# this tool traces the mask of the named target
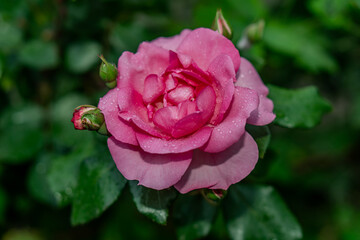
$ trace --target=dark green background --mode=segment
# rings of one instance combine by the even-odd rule
[[[360,164],[358,155],[359,143],[360,113],[360,0],[354,0],[190,0],[176,1],[154,0],[67,0],[0,0],[0,224],[0,234],[4,240],[49,239],[175,239],[175,223],[170,219],[167,227],[155,224],[138,212],[131,198],[129,187],[125,188],[119,199],[100,217],[82,226],[71,227],[69,202],[73,196],[73,188],[77,183],[78,175],[97,164],[91,161],[78,170],[79,160],[87,157],[97,144],[105,141],[105,137],[88,132],[74,131],[70,121],[73,108],[81,104],[97,105],[98,99],[108,91],[98,77],[99,60],[97,56],[102,53],[108,60],[115,62],[124,50],[135,51],[140,42],[162,36],[170,36],[178,33],[185,28],[210,27],[217,8],[221,7],[234,32],[233,42],[236,44],[246,26],[263,18],[266,23],[263,41],[240,53],[255,65],[265,83],[288,88],[295,88],[316,85],[321,95],[332,103],[333,109],[315,129],[286,129],[271,124],[272,139],[264,159],[260,160],[255,170],[245,182],[272,184],[279,192],[302,226],[305,239],[331,240],[336,239],[360,239]],[[210,239],[228,238],[220,216],[211,230]]]

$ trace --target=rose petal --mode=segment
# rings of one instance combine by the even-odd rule
[[[170,102],[176,105],[182,102],[190,99],[194,97],[194,90],[192,87],[185,85],[178,85],[176,88],[168,93],[167,97]]]
[[[178,114],[178,118],[181,119],[188,115],[192,114],[192,113],[196,112],[197,106],[196,102],[187,100],[183,102],[178,105],[179,110]]]
[[[162,108],[155,112],[153,119],[154,124],[164,131],[170,135],[175,125],[179,118],[178,117],[178,113],[179,111],[177,106],[170,106]]]
[[[145,151],[151,153],[159,154],[178,153],[186,152],[191,150],[196,149],[204,145],[208,140],[211,134],[212,129],[209,127],[204,127],[191,135],[183,138],[166,140],[166,139],[159,138],[138,132],[136,134],[137,139],[141,148]]]
[[[238,182],[245,178],[254,168],[258,159],[258,151],[257,144],[249,134],[245,133],[240,140],[224,151],[217,153],[207,153],[200,150],[195,150],[193,153],[193,159],[188,169],[182,178],[175,186],[178,191],[183,194],[196,189],[206,188],[215,189],[222,189],[226,190],[230,185]]]
[[[119,141],[130,144],[134,145],[138,145],[135,135],[135,133],[131,125],[123,120],[118,116],[119,109],[117,105],[117,98],[119,90],[120,89],[116,88],[109,91],[104,97],[100,98],[98,107],[104,115],[106,126],[108,131]]]
[[[230,40],[215,31],[209,29],[203,28],[199,28],[190,32],[182,41],[179,45],[176,52],[184,54],[190,56],[198,66],[202,69],[207,69],[210,64],[217,56],[223,54],[228,55],[232,58],[233,66],[236,73],[239,68],[240,60],[240,56],[238,51]]]
[[[181,119],[176,123],[172,132],[172,136],[176,138],[182,137],[194,132],[208,122],[209,118],[212,116],[215,106],[215,94],[212,88],[208,86],[201,91],[198,96],[196,102],[199,112],[192,113],[185,117]]]
[[[163,133],[149,120],[147,108],[143,104],[142,96],[138,93],[132,89],[128,87],[118,88],[118,101],[119,111],[118,115],[126,121],[132,121],[136,126],[149,134],[159,137],[168,138],[170,137]]]
[[[146,153],[137,147],[122,143],[114,139],[114,137],[110,137],[108,140],[108,147],[118,169],[127,180],[138,180],[140,185],[157,190],[161,190],[170,187],[180,180],[186,170],[191,162],[192,154],[191,152],[180,153],[176,154],[166,154],[162,155]]]
[[[175,51],[176,49],[184,38],[192,31],[188,29],[185,29],[178,35],[171,37],[161,37],[156,39],[150,42],[156,45],[165,49]]]
[[[229,147],[239,140],[245,131],[245,127],[246,121],[252,111],[258,107],[258,97],[256,92],[247,88],[236,87],[235,90],[233,101],[229,107],[229,111],[222,122],[215,126],[208,142],[203,146],[202,150],[206,152],[214,153],[222,151]]]
[[[267,98],[268,92],[268,88],[265,86],[257,72],[253,66],[249,61],[244,58],[241,58],[241,64],[236,83],[235,84],[236,86],[245,87],[255,90],[258,94],[260,100],[258,109],[253,112],[247,121],[247,123],[254,125],[265,125],[271,123],[275,118],[275,114],[271,111],[273,111],[273,104],[271,100]]]
[[[144,86],[143,99],[145,103],[150,103],[154,101],[160,96],[163,94],[165,88],[165,84],[162,81],[158,76],[154,74],[149,74],[145,79]]]
[[[139,47],[136,54],[129,52],[123,52],[119,59],[118,64],[118,72],[117,85],[121,88],[125,87],[129,87],[135,90],[140,93],[143,93],[144,89],[144,82],[146,77],[150,74],[155,74],[159,76],[165,71],[168,66],[169,60],[169,51],[155,45],[147,42],[143,42]]]
[[[215,108],[215,112],[213,118],[211,119],[211,123],[215,124],[219,123],[223,119],[224,115],[229,107],[231,102],[233,98],[234,90],[234,83],[236,74],[234,70],[232,61],[230,57],[226,55],[220,55],[213,60],[210,65],[208,69],[208,73],[214,78],[217,84],[216,89],[217,100],[217,104]]]

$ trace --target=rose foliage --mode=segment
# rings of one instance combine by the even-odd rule
[[[159,190],[174,186],[181,194],[199,188],[224,189],[246,177],[253,169],[258,159],[258,149],[255,141],[245,130],[245,124],[264,125],[271,123],[275,118],[272,101],[267,98],[268,90],[251,64],[245,59],[240,57],[239,53],[230,40],[210,29],[201,28],[193,30],[183,30],[180,35],[168,38],[159,38],[149,42],[143,42],[139,47],[137,53],[124,52],[118,60],[118,69],[117,86],[100,99],[99,107],[104,115],[107,128],[112,135],[108,140],[108,146],[119,171],[129,180],[138,180],[140,185]]]

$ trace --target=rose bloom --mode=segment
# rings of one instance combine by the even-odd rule
[[[137,53],[123,52],[118,61],[118,69],[117,86],[100,99],[99,107],[104,115],[107,128],[112,135],[108,140],[108,147],[119,171],[129,180],[138,180],[140,185],[159,190],[173,186],[181,193],[203,188],[226,190],[230,185],[238,182],[244,178],[253,170],[258,158],[258,150],[256,142],[245,130],[245,124],[262,125],[270,124],[275,118],[272,101],[267,98],[268,90],[251,64],[245,59],[240,57],[239,53],[230,40],[210,29],[201,28],[193,30],[183,30],[180,35],[168,38],[159,38],[149,42],[143,42],[139,47]]]

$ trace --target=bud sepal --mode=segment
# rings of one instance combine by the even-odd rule
[[[74,109],[72,121],[74,125],[74,128],[78,130],[85,130],[96,131],[101,134],[104,135],[109,135],[108,130],[107,132],[104,116],[99,108],[96,107],[91,105],[81,105]]]
[[[210,203],[214,205],[216,205],[220,203],[222,199],[224,199],[227,193],[227,191],[222,189],[201,189],[201,193],[205,199],[206,200]]]
[[[232,38],[232,30],[230,26],[224,17],[221,9],[217,9],[216,15],[212,25],[212,29],[218,32],[227,38],[230,39]]]
[[[116,80],[118,73],[118,71],[115,65],[111,63],[108,63],[102,54],[101,56],[99,56],[102,61],[99,71],[100,78],[104,81],[107,87],[111,88],[115,88],[117,83]]]

